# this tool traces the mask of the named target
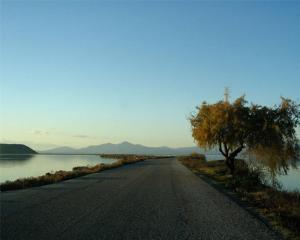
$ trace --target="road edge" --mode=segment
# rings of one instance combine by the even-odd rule
[[[268,219],[263,215],[260,213],[252,206],[247,202],[242,200],[238,195],[238,194],[224,187],[222,184],[203,174],[196,172],[193,171],[176,159],[176,160],[194,174],[194,175],[198,177],[206,183],[222,194],[226,196],[232,201],[245,210],[252,216],[259,220],[261,222],[279,238],[277,239],[285,239],[283,233],[281,232],[273,226],[269,219]]]

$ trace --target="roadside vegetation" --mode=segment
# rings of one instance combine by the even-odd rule
[[[276,181],[276,175],[281,174],[286,174],[288,169],[292,167],[297,168],[296,162],[300,157],[299,141],[295,130],[300,123],[300,105],[293,101],[282,97],[280,104],[272,107],[248,103],[243,95],[232,102],[228,100],[228,91],[225,91],[225,99],[212,104],[204,102],[196,109],[196,113],[191,115],[190,120],[193,138],[199,147],[206,149],[218,149],[223,156],[224,160],[206,162],[204,157],[195,158],[193,155],[179,158],[181,162],[193,171],[200,174],[208,179],[212,179],[221,186],[226,188],[235,193],[242,200],[247,202],[270,220],[273,225],[281,229],[286,239],[300,239],[300,193],[281,191]],[[240,152],[246,152],[254,156],[253,160],[244,161],[237,158]]]
[[[204,155],[195,157],[195,155],[178,157],[179,161],[195,173],[200,175],[202,178],[207,179],[218,187],[233,194],[236,198],[245,203],[257,212],[258,214],[267,218],[273,227],[283,234],[286,239],[300,239],[300,192],[289,192],[274,188],[267,184],[270,176],[259,167],[254,167],[247,164],[242,160],[236,160],[236,170],[234,175],[231,175],[227,168],[224,160],[210,161],[206,161]]]
[[[12,190],[22,189],[40,186],[55,183],[74,178],[86,175],[88,174],[100,172],[105,170],[119,167],[128,164],[137,163],[135,162],[143,161],[147,159],[166,158],[166,156],[158,156],[140,155],[136,155],[106,154],[101,156],[103,157],[117,159],[116,161],[110,164],[105,164],[101,163],[94,166],[82,166],[74,167],[72,171],[66,171],[60,170],[53,173],[47,173],[44,175],[36,177],[31,177],[18,179],[14,181],[7,181],[0,185],[0,189],[2,192]]]
[[[236,158],[240,152],[245,151],[252,153],[262,162],[275,174],[282,171],[286,171],[291,166],[295,166],[295,162],[300,156],[299,142],[296,133],[296,129],[300,122],[300,105],[289,99],[281,98],[281,103],[272,107],[250,104],[245,100],[245,96],[242,96],[230,103],[227,98],[223,101],[212,104],[204,102],[197,108],[197,112],[190,117],[190,121],[192,129],[192,135],[196,143],[201,147],[205,149],[218,148],[220,152],[224,157],[225,163],[231,174],[235,174]]]

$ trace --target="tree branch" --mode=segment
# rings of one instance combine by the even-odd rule
[[[243,144],[231,153],[229,154],[230,158],[235,158],[237,155],[239,153],[243,150],[244,146]]]
[[[225,149],[225,153],[227,156],[229,151],[226,143],[223,143]]]
[[[228,152],[226,155],[224,152],[222,148],[222,144],[220,140],[219,143],[219,150],[224,157],[227,157]]]

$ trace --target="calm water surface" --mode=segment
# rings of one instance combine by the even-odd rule
[[[297,169],[290,169],[287,175],[283,175],[278,177],[279,182],[282,184],[283,189],[288,190],[296,190],[300,191],[300,162],[298,162],[297,167]]]
[[[278,180],[281,185],[283,190],[292,191],[296,190],[300,191],[300,162],[298,162],[297,167],[297,169],[292,168],[288,171],[287,175],[281,175],[277,177]],[[213,160],[220,160],[225,158],[222,155],[218,154],[206,154],[206,158],[208,161]]]
[[[35,155],[0,155],[0,182],[4,182],[7,180],[15,180],[19,178],[43,175],[48,172],[62,170],[72,170],[72,168],[76,166],[80,166],[95,165],[99,163],[111,163],[115,161],[115,159],[102,158],[96,155],[46,155],[39,154]]]
[[[39,154],[37,155],[0,155],[0,182],[4,182],[8,180],[15,180],[19,178],[43,175],[48,172],[62,170],[72,170],[72,168],[76,166],[80,166],[95,165],[99,163],[113,163],[114,159],[101,158],[96,155],[45,155]],[[287,175],[283,175],[278,177],[278,179],[281,184],[283,189],[290,190],[288,191],[296,190],[300,191],[300,163],[298,163],[298,169],[290,169]],[[206,157],[208,161],[213,160],[218,160],[223,159],[222,155],[216,154],[207,154]]]

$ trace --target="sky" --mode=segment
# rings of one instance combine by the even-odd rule
[[[270,106],[279,103],[281,95],[300,102],[300,2],[294,1],[114,1],[2,1],[0,1],[0,142],[13,143],[24,143],[38,150],[59,146],[82,147],[110,142],[115,143],[126,141],[152,146],[163,146],[178,147],[194,145],[188,117],[203,100],[212,103],[223,99],[224,87],[230,88],[230,100],[246,93],[247,101]]]

